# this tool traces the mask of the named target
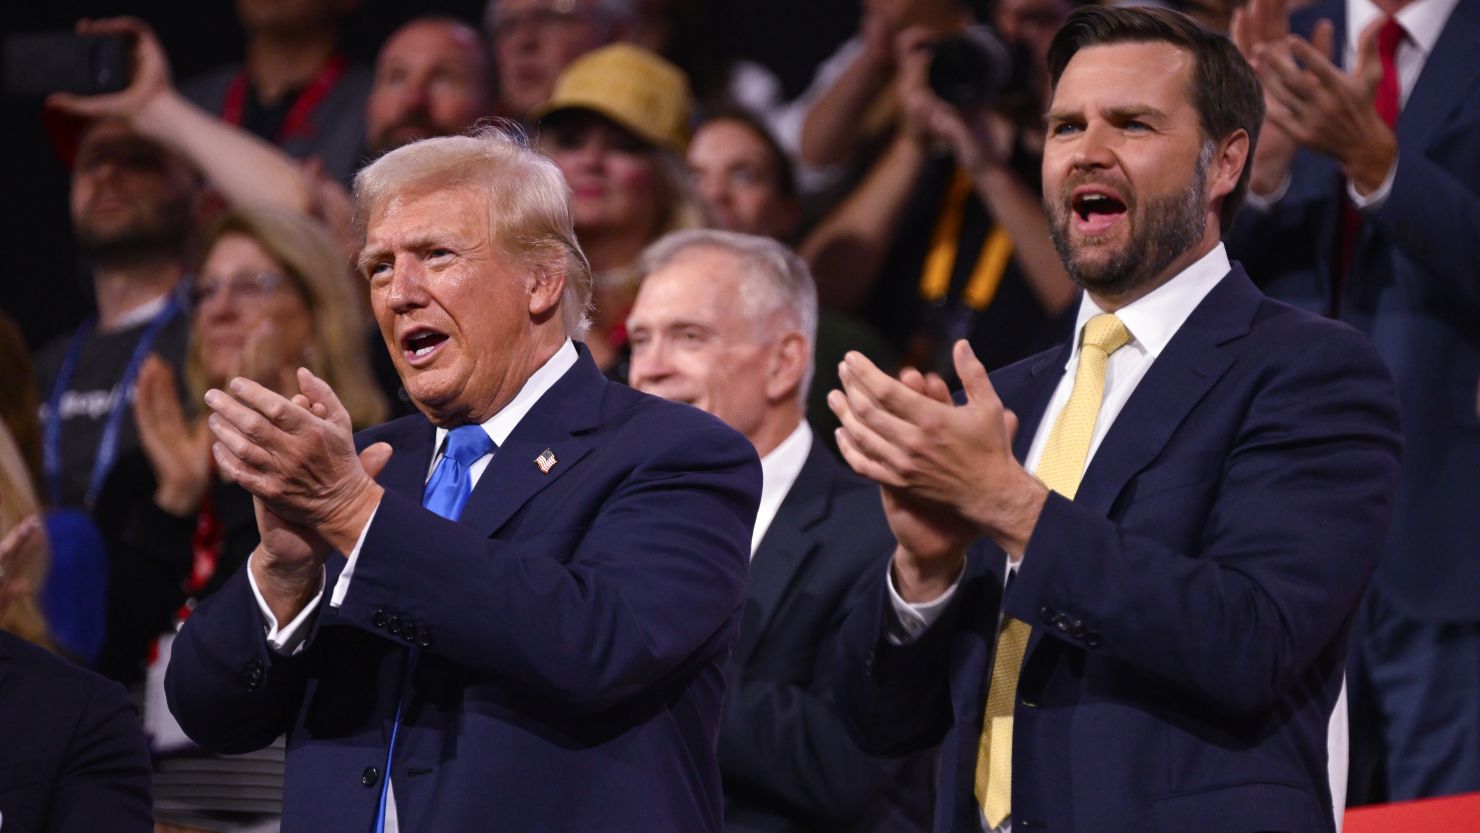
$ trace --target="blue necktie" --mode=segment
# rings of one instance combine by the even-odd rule
[[[426,486],[423,499],[424,507],[449,520],[457,520],[472,490],[469,468],[475,461],[495,451],[495,445],[481,425],[465,425],[451,430],[446,437],[444,456],[440,460]]]
[[[496,445],[480,425],[466,425],[450,430],[446,438],[444,452],[425,488],[422,506],[447,519],[457,521],[472,491],[470,468],[473,463],[496,450]],[[383,833],[387,808],[394,750],[407,690],[415,664],[416,652],[414,647],[408,654],[403,677],[403,684],[389,743],[380,798],[374,825],[374,833]]]

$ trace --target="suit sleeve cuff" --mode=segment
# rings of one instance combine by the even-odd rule
[[[1371,194],[1363,195],[1357,192],[1352,182],[1347,182],[1347,193],[1353,205],[1360,211],[1367,213],[1380,209],[1387,199],[1392,189],[1398,164],[1396,159],[1383,181]]]
[[[342,606],[350,586],[350,582],[360,554],[379,507],[378,502],[370,517],[362,529],[354,546],[347,556],[346,564],[340,574],[330,598],[330,606],[337,609]]]
[[[1262,195],[1258,194],[1251,188],[1246,191],[1244,204],[1254,210],[1263,213],[1268,211],[1285,197],[1291,185],[1292,175],[1287,172],[1278,186],[1270,193]]]
[[[301,650],[308,634],[308,627],[323,597],[322,586],[324,579],[321,573],[320,583],[321,589],[294,619],[285,626],[281,627],[261,593],[250,565],[250,558],[246,570],[249,583],[263,621],[268,644],[275,653],[287,656],[295,655]]]
[[[888,629],[888,638],[891,644],[904,645],[912,642],[940,618],[959,586],[965,571],[964,567],[946,591],[936,598],[927,602],[913,604],[906,601],[899,595],[892,581],[892,569],[886,576],[886,584],[895,619]]]

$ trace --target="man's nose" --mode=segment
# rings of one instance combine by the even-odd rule
[[[697,189],[701,198],[707,203],[724,204],[729,202],[731,194],[727,184],[722,176],[700,176],[696,178]]]
[[[666,360],[665,352],[661,340],[655,338],[643,347],[640,352],[634,352],[631,360],[629,372],[629,382],[635,388],[642,389],[646,386],[657,383],[671,374],[671,369]]]
[[[392,266],[393,271],[385,293],[386,304],[394,312],[401,313],[426,305],[427,299],[425,272],[421,264],[412,257],[401,256]]]
[[[1075,145],[1072,162],[1076,168],[1103,168],[1112,165],[1114,159],[1111,142],[1111,131],[1108,125],[1095,123],[1086,127],[1081,133]]]

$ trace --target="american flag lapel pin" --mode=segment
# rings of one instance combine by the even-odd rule
[[[557,458],[551,449],[547,448],[538,456],[534,461],[542,473],[548,475],[551,470],[558,462]]]

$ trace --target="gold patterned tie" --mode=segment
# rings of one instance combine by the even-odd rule
[[[1072,500],[1078,489],[1102,401],[1108,356],[1130,341],[1130,333],[1114,314],[1099,314],[1088,321],[1083,330],[1080,354],[1071,395],[1057,418],[1048,437],[1035,475],[1049,488]],[[1022,662],[1031,627],[1019,620],[1004,616],[999,633],[979,744],[974,791],[988,825],[994,829],[1000,826],[1011,810],[1011,764],[1014,701]]]

